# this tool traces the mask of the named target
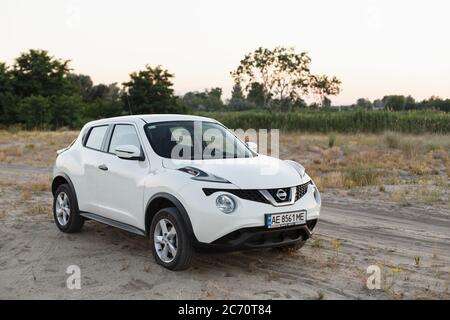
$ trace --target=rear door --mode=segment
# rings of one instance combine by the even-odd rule
[[[99,205],[98,200],[99,194],[98,183],[98,179],[101,172],[98,167],[99,165],[99,158],[103,153],[104,146],[110,129],[109,124],[94,126],[88,129],[86,136],[83,140],[83,151],[81,155],[83,166],[83,172],[81,173],[80,186],[82,187],[77,189],[77,194],[79,209],[86,212],[95,213],[99,210]]]

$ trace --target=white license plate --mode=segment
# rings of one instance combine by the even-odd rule
[[[265,218],[266,228],[275,228],[295,225],[306,224],[306,211],[296,211],[294,212],[283,213],[277,214],[266,214]]]

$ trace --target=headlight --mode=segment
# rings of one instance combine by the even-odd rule
[[[285,160],[285,162],[289,163],[299,174],[302,179],[305,175],[305,169],[302,165],[295,161],[289,160]]]
[[[193,176],[191,179],[201,181],[211,182],[224,183],[230,183],[229,181],[220,177],[210,174],[199,169],[192,167],[189,166],[178,169],[179,170],[189,174]]]
[[[315,199],[317,204],[320,205],[321,205],[321,197],[318,189],[317,186],[314,185],[314,197]]]
[[[219,195],[216,199],[216,205],[218,209],[225,213],[230,213],[234,211],[235,207],[235,203],[233,199],[229,196],[225,195]]]

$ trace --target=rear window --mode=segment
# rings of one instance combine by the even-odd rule
[[[108,126],[104,125],[106,126],[102,126],[94,127],[91,129],[85,145],[86,147],[91,148],[97,150],[101,150],[102,145]]]

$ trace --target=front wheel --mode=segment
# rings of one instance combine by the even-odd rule
[[[164,208],[157,212],[152,221],[149,233],[153,255],[157,263],[171,270],[183,270],[189,268],[193,253],[193,249],[192,242],[187,233],[182,220],[181,220],[179,211],[175,208]]]

